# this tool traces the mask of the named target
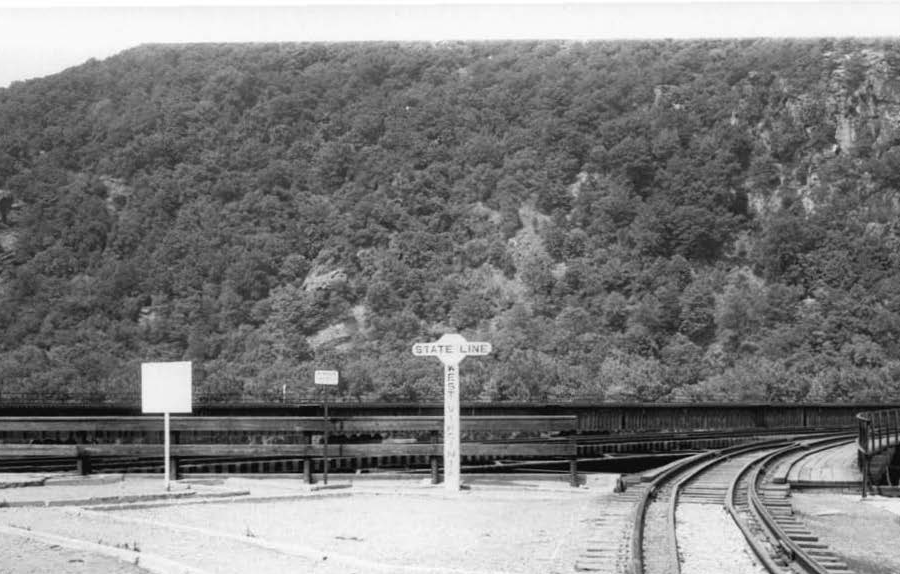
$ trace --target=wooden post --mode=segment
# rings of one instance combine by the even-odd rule
[[[862,482],[862,498],[866,498],[868,489],[869,477],[870,464],[870,460],[869,456],[864,455],[863,481]]]
[[[577,468],[577,456],[571,456],[569,459],[570,485],[572,487],[578,487],[579,483]]]
[[[429,460],[431,472],[431,483],[435,485],[440,483],[439,464],[438,456],[433,454],[429,456]],[[438,436],[436,431],[431,431],[430,441],[432,445],[436,445]]]
[[[312,484],[313,482],[311,460],[308,455],[302,458],[302,464],[303,482],[306,484]],[[312,435],[309,431],[304,431],[301,438],[302,444],[308,445],[312,445]]]
[[[311,460],[307,457],[303,459],[303,479],[305,484],[313,484],[312,470],[311,465]]]
[[[439,464],[438,457],[435,455],[431,455],[429,458],[430,462],[431,478],[431,483],[436,485],[440,483]]]
[[[89,453],[78,448],[76,468],[79,474],[85,476],[91,474],[92,468],[91,458]]]

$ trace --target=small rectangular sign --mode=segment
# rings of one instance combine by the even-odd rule
[[[192,413],[192,362],[161,362],[141,363],[141,375],[142,413]]]
[[[338,385],[338,371],[330,371],[316,370],[314,380],[315,384],[320,385],[329,385],[333,386]]]

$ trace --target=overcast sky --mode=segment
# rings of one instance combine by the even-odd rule
[[[159,42],[346,41],[357,40],[576,39],[739,37],[873,37],[900,37],[900,0],[881,2],[824,2],[820,0],[751,3],[698,1],[689,3],[672,1],[619,3],[607,2],[539,3],[501,1],[493,3],[439,3],[408,0],[391,3],[358,0],[355,5],[269,1],[265,8],[193,0],[190,7],[152,2],[95,2],[90,8],[75,0],[33,1],[29,3],[0,0],[0,88],[12,82],[52,74],[92,58],[102,59],[140,43]]]

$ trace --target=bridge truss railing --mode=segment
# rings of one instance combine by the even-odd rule
[[[863,474],[862,492],[864,497],[869,489],[870,467],[873,456],[900,444],[900,409],[885,409],[880,410],[861,412],[856,415],[858,434],[857,440],[858,452],[858,462]]]
[[[887,409],[883,410],[861,412],[856,415],[858,426],[858,445],[860,453],[866,456],[871,456],[897,445],[900,440],[900,409]]]
[[[207,417],[175,416],[171,422],[174,443],[170,446],[169,465],[173,478],[177,478],[180,464],[188,459],[210,459],[195,461],[194,466],[215,463],[212,459],[290,458],[294,467],[302,461],[304,481],[312,483],[312,462],[323,459],[323,468],[340,459],[377,459],[388,462],[395,458],[428,460],[433,482],[438,481],[438,462],[443,456],[443,446],[438,436],[443,420],[438,416],[329,418],[295,417]],[[161,459],[164,455],[159,416],[122,417],[0,417],[0,461],[42,458],[73,459],[80,474],[91,474],[94,461],[105,458]],[[462,456],[492,459],[528,459],[569,461],[570,484],[578,485],[578,445],[571,436],[543,437],[548,434],[571,433],[577,429],[577,416],[531,416],[469,416],[461,418],[460,430],[484,437],[462,443],[460,449]],[[326,430],[330,433],[366,437],[366,442],[327,444],[320,439]],[[395,432],[425,436],[422,442],[367,442]]]

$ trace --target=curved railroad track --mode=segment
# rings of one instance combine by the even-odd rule
[[[722,508],[730,485],[738,473],[748,462],[785,445],[785,441],[767,441],[733,447],[694,458],[672,468],[658,477],[653,498],[648,497],[643,507],[637,509],[636,516],[643,514],[642,519],[637,520],[633,546],[635,574],[679,574],[683,562],[695,560],[709,553],[711,547],[720,547],[719,552],[735,546],[734,534],[728,541],[727,523],[723,524]],[[699,505],[692,508],[683,508],[687,505]]]
[[[739,483],[733,489],[731,502],[734,516],[744,518],[752,531],[756,531],[754,551],[772,572],[798,572],[812,574],[852,574],[846,563],[815,536],[793,512],[789,498],[791,488],[785,484],[785,479],[794,465],[814,452],[845,443],[852,439],[845,437],[832,437],[814,441],[808,441],[781,449],[747,466],[739,478],[746,486],[745,491]],[[780,569],[772,570],[772,562]],[[791,570],[784,569],[790,564]],[[740,494],[742,489],[746,496]]]
[[[849,436],[808,439],[799,442],[765,441],[695,456],[672,465],[659,474],[645,491],[635,510],[634,527],[631,543],[631,574],[697,574],[722,571],[726,564],[729,572],[768,574],[852,574],[845,563],[814,536],[793,514],[789,500],[790,488],[785,479],[793,466],[810,454],[849,441]]]

